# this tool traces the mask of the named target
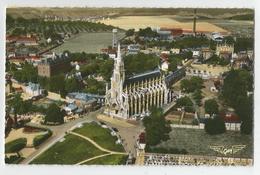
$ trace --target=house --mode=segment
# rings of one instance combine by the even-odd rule
[[[162,40],[173,40],[173,37],[171,31],[167,30],[157,30],[158,36],[159,34],[159,39]]]
[[[221,78],[223,74],[224,73],[230,70],[230,67],[224,66],[213,66],[205,64],[191,64],[190,66],[186,68],[186,75],[191,76],[196,76],[200,77],[204,79],[217,78]]]
[[[170,31],[171,33],[171,35],[173,38],[178,37],[183,35],[183,29],[181,28],[173,28],[163,27],[159,29],[162,31]]]
[[[161,65],[161,69],[164,71],[168,71],[169,66],[169,62],[168,61],[164,61]]]
[[[224,38],[220,33],[214,32],[211,34],[211,39],[214,41],[218,42],[222,42]]]
[[[180,48],[173,48],[170,50],[172,54],[180,54]]]
[[[127,46],[127,50],[128,52],[126,53],[131,54],[136,54],[140,51],[140,47],[139,44],[131,44]]]
[[[196,58],[200,57],[201,53],[199,50],[195,50],[193,51],[192,52],[192,56]]]
[[[26,46],[34,46],[38,45],[37,39],[34,37],[18,37],[16,40],[16,45],[18,45],[22,44]]]
[[[76,104],[72,103],[69,103],[68,105],[63,108],[66,112],[69,116],[70,115],[74,113],[78,108]]]
[[[231,59],[234,53],[234,45],[235,44],[231,45],[225,43],[223,44],[217,44],[216,49],[216,55],[222,58],[229,59]]]
[[[201,49],[202,57],[204,60],[207,60],[213,56],[214,52],[214,51],[209,48],[203,48]]]
[[[40,85],[35,83],[30,82],[29,81],[28,86],[25,87],[25,93],[26,93],[31,96],[34,97],[34,96],[38,96],[42,95],[44,90],[40,88]]]
[[[66,100],[72,103],[72,102],[76,104],[78,106],[84,109],[84,111],[92,111],[104,104],[105,100],[105,97],[103,96],[93,94],[85,93],[71,92],[73,93],[68,93],[66,97]]]

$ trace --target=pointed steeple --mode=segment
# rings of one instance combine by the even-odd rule
[[[118,46],[117,55],[117,61],[120,62],[121,62],[121,53],[120,46],[120,42],[118,42]]]

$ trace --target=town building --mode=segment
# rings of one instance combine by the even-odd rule
[[[180,48],[173,48],[170,50],[172,54],[180,54]]]
[[[216,49],[216,55],[222,58],[229,59],[231,59],[233,54],[234,54],[234,45],[230,45],[225,43],[223,44],[217,44]]]
[[[131,44],[127,46],[127,52],[128,50],[127,54],[135,54],[139,53],[140,49],[140,46],[137,44]]]
[[[42,59],[40,63],[39,62],[37,67],[38,69],[38,75],[42,77],[50,77],[57,74],[66,72],[70,70],[71,69],[70,62],[67,56],[65,55],[60,55],[60,56],[53,54],[53,57],[51,58],[46,58]]]
[[[230,67],[224,66],[215,66],[204,64],[191,64],[190,66],[186,68],[186,75],[191,76],[196,76],[200,77],[204,79],[217,78],[221,78],[224,73],[229,71],[230,69]]]
[[[203,60],[207,60],[213,56],[214,52],[214,51],[209,48],[202,48],[201,51]]]
[[[105,97],[101,95],[98,95],[86,93],[72,92],[67,94],[66,99],[69,103],[73,103],[79,107],[80,108],[84,110],[85,112],[92,111],[97,108],[103,105],[105,101]]]
[[[30,82],[29,81],[28,86],[25,87],[25,93],[26,93],[31,96],[34,97],[34,96],[38,96],[42,95],[44,91],[40,86],[41,85],[34,83]]]
[[[125,77],[124,61],[122,59],[120,51],[120,44],[118,44],[118,49],[117,58],[115,59],[114,66],[113,74],[111,80],[110,89],[107,84],[106,90],[105,105],[105,109],[104,113],[109,116],[121,118],[126,119],[134,119],[137,117],[146,116],[149,112],[149,108],[153,106],[161,107],[166,104],[172,102],[173,98],[173,93],[168,86],[173,80],[167,76],[158,69],[140,74],[135,75],[131,77]]]

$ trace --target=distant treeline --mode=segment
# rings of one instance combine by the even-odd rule
[[[228,19],[237,20],[244,20],[253,21],[254,19],[254,14],[244,14],[242,15],[236,15],[228,18]]]
[[[36,18],[42,18],[46,15],[54,16],[55,15],[62,17],[72,17],[93,16],[127,16],[136,15],[140,16],[140,15],[144,16],[159,15],[178,15],[185,16],[193,14],[193,8],[77,8],[34,8],[25,7],[21,8],[7,8],[7,14],[15,17]],[[232,8],[228,9],[224,8],[197,8],[197,14],[203,16],[213,17],[226,16],[224,15],[230,16],[240,14],[252,14],[254,13],[252,9],[240,9]]]

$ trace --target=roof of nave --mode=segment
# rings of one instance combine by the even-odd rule
[[[142,74],[137,74],[126,79],[124,83],[124,85],[127,85],[135,83],[140,82],[143,80],[144,80],[160,76],[161,75],[161,71],[158,69],[152,71],[141,73]]]

